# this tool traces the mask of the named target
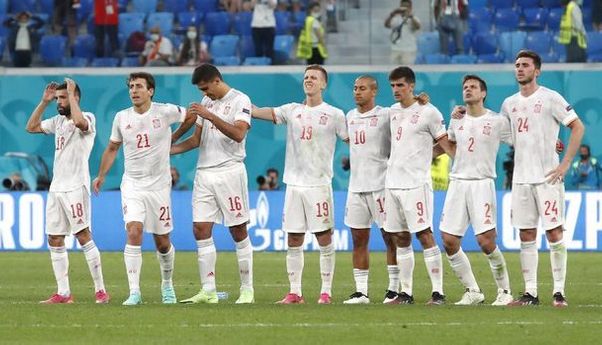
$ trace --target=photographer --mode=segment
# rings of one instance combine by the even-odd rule
[[[258,185],[258,190],[262,191],[269,190],[270,190],[270,187],[268,182],[265,176],[259,175],[258,177],[257,175],[256,181]]]
[[[29,191],[30,189],[29,185],[27,183],[17,171],[10,176],[6,178],[3,179],[2,183],[3,187],[7,189],[9,191]]]
[[[384,25],[391,30],[390,38],[391,42],[391,62],[396,65],[407,65],[414,64],[417,52],[417,38],[416,33],[420,30],[421,24],[419,20],[413,16],[411,0],[401,0],[400,7],[393,10],[386,19]]]

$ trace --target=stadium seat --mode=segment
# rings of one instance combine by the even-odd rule
[[[455,55],[451,57],[450,62],[452,64],[475,64],[478,58],[474,55],[468,55],[462,54],[460,55]]]
[[[157,6],[158,0],[132,0],[132,4],[133,12],[138,12],[148,14],[155,12]]]
[[[4,37],[0,36],[0,61],[2,61],[3,55],[5,49],[6,43],[6,39]]]
[[[490,63],[502,63],[504,60],[503,54],[483,54],[477,56],[477,64]]]
[[[488,4],[489,0],[470,0],[469,3],[469,7],[470,11],[472,11],[474,10],[488,7]]]
[[[227,56],[225,57],[214,57],[213,62],[215,65],[226,66],[236,66],[240,65],[240,58],[236,56]]]
[[[48,16],[52,16],[54,9],[54,0],[39,0],[39,8],[40,12],[47,14]]]
[[[118,67],[119,63],[119,59],[118,58],[104,57],[100,57],[98,58],[94,58],[90,66],[93,67]]]
[[[290,32],[291,19],[292,15],[290,12],[286,11],[275,11],[274,13],[276,21],[276,35],[280,35],[287,34]]]
[[[218,1],[220,0],[194,0],[192,1],[194,9],[198,12],[206,13],[219,11],[218,10]]]
[[[292,17],[291,28],[292,28],[293,34],[298,35],[303,27],[305,22],[306,17],[306,13],[303,11],[297,11],[299,12],[294,12]]]
[[[550,8],[557,7],[561,7],[561,0],[541,0],[541,3],[544,8]]]
[[[230,33],[231,21],[230,15],[226,12],[211,12],[206,14],[204,22],[205,34],[212,36],[219,35],[226,35]]]
[[[289,59],[293,49],[295,38],[291,35],[276,35],[274,42],[274,64],[286,64]]]
[[[537,31],[533,32],[528,32],[525,42],[525,47],[536,52],[541,55],[548,54],[551,50],[551,45],[552,37],[550,33],[543,31]]]
[[[436,54],[425,54],[424,56],[424,60],[426,64],[447,64],[451,61],[450,60],[449,56],[444,54],[438,53],[434,53]]]
[[[529,9],[540,8],[541,6],[541,0],[519,0],[518,2],[517,0],[517,5],[524,11],[525,9]]]
[[[499,49],[504,55],[506,61],[512,61],[516,55],[519,51],[525,47],[525,42],[527,33],[522,31],[514,31],[510,32],[504,32],[499,35]]]
[[[252,35],[251,24],[252,16],[252,12],[247,11],[243,11],[235,14],[233,20],[233,25],[235,33],[239,35]]]
[[[248,57],[244,59],[243,65],[252,66],[264,66],[271,65],[271,59],[267,57]]]
[[[217,57],[236,56],[238,47],[239,37],[235,35],[218,35],[214,36],[209,47],[209,50],[212,57]]]
[[[67,39],[65,36],[57,35],[46,35],[41,38],[39,52],[44,63],[49,66],[56,66],[60,65],[63,57],[65,57],[65,51],[67,44]]]
[[[424,32],[418,36],[417,43],[419,53],[424,55],[429,54],[439,53],[440,51],[439,33],[436,30],[431,32]]]
[[[590,9],[585,9],[585,7],[582,11],[582,20],[586,31],[593,31],[593,27],[592,10]]]
[[[199,17],[196,12],[190,11],[192,12],[179,12],[177,17],[181,28],[185,29],[189,26],[194,26],[198,28],[200,24],[200,23]]]
[[[549,10],[549,12],[547,20],[547,29],[550,31],[557,31],[559,30],[560,22],[562,16],[564,12],[564,8],[553,8]]]
[[[557,63],[561,60],[560,59],[559,55],[555,52],[549,52],[541,55],[542,62],[547,63]]]
[[[473,48],[474,52],[478,55],[491,54],[495,54],[497,51],[497,35],[492,33],[484,32],[486,33],[480,33],[474,36]]]
[[[96,47],[95,36],[88,34],[77,35],[73,44],[73,57],[78,57],[87,59],[89,61],[95,57],[96,53]]]
[[[139,67],[140,65],[140,61],[138,57],[126,57],[122,59],[121,63],[121,67]]]
[[[149,13],[146,24],[147,31],[156,26],[159,26],[162,34],[166,36],[170,35],[173,30],[174,14],[169,12],[158,12],[154,13]]]
[[[503,9],[508,9],[513,7],[514,5],[514,0],[490,0],[490,4],[491,6],[494,10]]]
[[[126,12],[126,11],[128,4],[129,0],[118,0],[118,5],[120,12]]]
[[[512,31],[517,30],[519,23],[520,18],[518,14],[514,9],[508,8],[499,8],[495,13],[494,17],[494,21],[495,27],[497,31]]]
[[[82,68],[87,66],[88,64],[88,59],[81,57],[66,57],[61,60],[61,66],[64,67],[75,67]]]
[[[119,33],[123,34],[124,38],[127,40],[133,32],[137,31],[144,32],[144,23],[145,13],[130,12],[132,13],[123,13],[119,14]]]
[[[545,28],[548,17],[548,10],[543,8],[526,8],[523,12],[524,19],[524,23],[520,25],[521,30],[537,31],[544,30]]]
[[[589,32],[587,35],[587,40],[588,48],[587,46],[588,61],[593,62],[600,62],[602,59],[602,32]]]
[[[6,37],[8,33],[8,28],[7,28],[3,25],[1,25],[6,19],[6,16],[8,16],[4,14],[0,14],[0,32],[0,37]]]
[[[80,0],[80,6],[76,11],[76,18],[78,23],[82,23],[86,21],[92,14],[94,10],[94,0]]]
[[[36,0],[10,0],[9,9],[8,13],[11,13],[15,14],[20,12],[25,11],[32,13],[37,12],[36,4]]]
[[[486,32],[491,31],[492,27],[493,19],[493,13],[490,9],[486,8],[478,8],[469,12],[469,28],[473,33]]]
[[[240,55],[243,60],[248,57],[254,57],[256,56],[254,43],[252,36],[246,35],[240,37]]]
[[[190,10],[190,2],[187,0],[164,0],[162,1],[163,5],[163,11],[168,12],[176,13],[185,12]]]

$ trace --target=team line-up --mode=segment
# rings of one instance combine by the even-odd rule
[[[377,223],[385,243],[389,282],[383,304],[414,304],[413,290],[414,250],[411,243],[413,233],[421,245],[433,292],[428,304],[444,304],[442,255],[432,232],[433,196],[430,173],[431,158],[445,152],[453,158],[449,187],[439,226],[450,267],[466,289],[457,305],[481,304],[486,300],[473,274],[468,258],[461,248],[461,240],[471,223],[480,246],[487,258],[498,290],[493,305],[539,305],[537,285],[538,252],[536,245],[537,228],[540,221],[549,243],[553,283],[552,305],[562,308],[568,305],[565,295],[567,252],[563,239],[564,203],[563,179],[583,137],[584,126],[569,103],[558,93],[536,83],[541,71],[541,58],[532,51],[520,51],[515,58],[515,75],[520,91],[504,100],[499,115],[484,107],[487,83],[477,75],[466,75],[461,83],[464,105],[455,107],[447,130],[441,113],[429,101],[426,95],[414,96],[415,74],[411,68],[403,66],[391,70],[388,80],[396,103],[389,107],[374,105],[379,86],[373,76],[361,75],[355,80],[353,94],[357,107],[346,114],[322,100],[329,76],[321,65],[306,66],[303,81],[305,101],[272,108],[256,108],[245,93],[229,87],[216,67],[206,63],[195,68],[191,80],[203,96],[201,103],[191,103],[188,107],[152,102],[156,84],[153,75],[143,72],[131,73],[127,80],[132,107],[119,111],[114,118],[109,143],[103,154],[97,177],[91,182],[88,161],[96,133],[94,115],[79,108],[81,91],[72,79],[47,85],[26,126],[29,133],[55,134],[54,174],[46,204],[46,232],[58,291],[42,303],[73,303],[68,277],[69,263],[64,241],[65,235],[74,234],[82,247],[94,282],[96,303],[108,303],[110,298],[104,286],[100,255],[90,233],[91,188],[98,194],[121,146],[125,157],[121,191],[122,210],[127,234],[124,256],[130,293],[123,305],[142,304],[140,283],[142,231],[153,234],[160,266],[162,303],[178,303],[172,280],[175,252],[169,236],[172,231],[170,157],[200,147],[192,197],[193,232],[196,239],[201,291],[180,303],[219,303],[216,288],[216,249],[211,233],[215,222],[228,227],[234,240],[241,285],[237,304],[254,303],[253,272],[253,251],[247,231],[249,212],[245,144],[252,117],[287,126],[287,141],[283,181],[287,184],[282,221],[288,244],[286,263],[290,290],[277,304],[306,303],[302,292],[303,246],[306,231],[315,235],[319,245],[321,288],[317,303],[330,305],[335,262],[333,242],[332,165],[337,137],[349,144],[351,171],[344,223],[351,228],[353,240],[353,273],[356,289],[343,304],[368,304],[368,242],[372,222]],[[506,263],[496,243],[495,158],[501,141],[515,146],[512,198],[512,225],[520,230],[520,259],[525,291],[516,299],[512,297]],[[569,145],[561,162],[555,149],[561,123],[571,129]],[[42,114],[54,99],[59,114],[43,121]],[[178,140],[196,124],[193,135],[183,140]],[[172,134],[171,124],[181,123]]]

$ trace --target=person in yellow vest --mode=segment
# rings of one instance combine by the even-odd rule
[[[306,18],[304,26],[300,34],[297,52],[297,57],[300,59],[306,59],[308,65],[317,64],[322,65],[328,56],[325,43],[325,38],[324,29],[320,21],[321,7],[318,2],[312,2],[308,8],[308,15]]]
[[[566,45],[566,63],[577,62],[586,62],[587,57],[586,52],[587,45],[586,40],[586,33],[583,22],[582,12],[578,4],[572,0],[561,0],[562,5],[566,7],[566,10],[561,19],[559,36],[558,41],[560,43]]]
[[[443,154],[433,158],[431,166],[431,173],[433,186],[433,190],[437,190],[444,191],[448,189],[449,179],[450,162],[450,158],[447,154]]]

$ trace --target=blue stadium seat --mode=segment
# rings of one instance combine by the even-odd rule
[[[83,57],[66,57],[61,60],[61,66],[64,67],[76,67],[80,68],[87,67],[88,63],[88,59],[87,59]]]
[[[243,11],[235,14],[233,20],[233,25],[235,33],[239,35],[252,35],[251,24],[252,16],[252,12],[247,11]]]
[[[140,65],[139,57],[124,57],[121,62],[121,67],[139,67]]]
[[[489,0],[471,0],[469,1],[469,5],[470,11],[472,11],[478,9],[484,8],[488,7],[488,4]]]
[[[231,21],[230,15],[226,12],[211,12],[206,14],[204,22],[205,34],[212,36],[219,35],[225,35],[230,33]]]
[[[248,57],[255,57],[256,55],[255,51],[254,42],[252,36],[246,35],[244,35],[240,37],[240,55],[243,60]]]
[[[271,65],[271,59],[267,57],[248,57],[244,59],[243,65],[252,66],[264,66]]]
[[[561,60],[560,59],[559,55],[555,52],[550,52],[540,55],[543,63],[557,63]]]
[[[493,13],[490,9],[486,8],[478,8],[469,12],[469,29],[474,33],[482,32],[491,31],[492,27],[493,19]]]
[[[49,66],[56,66],[60,65],[63,57],[65,57],[65,51],[67,43],[67,39],[65,36],[57,35],[46,35],[41,38],[39,52],[44,63]]]
[[[73,57],[78,57],[87,59],[88,61],[94,58],[96,54],[96,47],[95,36],[88,34],[77,35],[73,44]]]
[[[503,54],[483,54],[477,56],[477,64],[490,63],[502,63],[504,60]]]
[[[537,31],[533,32],[528,32],[525,42],[525,47],[530,50],[534,51],[541,55],[547,54],[551,51],[551,47],[552,37],[550,33],[543,31]]]
[[[6,40],[5,38],[0,36],[0,61],[2,61],[2,59],[6,44]]]
[[[589,32],[589,31],[593,31],[593,23],[592,12],[591,8],[589,9],[584,8],[582,11],[582,20],[584,24],[585,30]]]
[[[0,14],[0,32],[0,37],[6,37],[8,32],[8,29],[3,25],[1,25],[6,19],[6,16],[8,16],[4,14]]]
[[[530,9],[534,8],[538,8],[541,7],[541,0],[520,0],[518,1],[517,2],[518,7],[519,6],[524,10],[530,8]]]
[[[190,10],[190,2],[187,0],[163,0],[163,11],[168,12],[176,13],[185,12]]]
[[[240,65],[240,58],[237,56],[227,56],[225,57],[214,57],[213,62],[215,65],[226,66],[236,66]]]
[[[490,0],[490,6],[496,10],[501,9],[508,9],[513,7],[514,5],[514,0]]]
[[[425,54],[424,56],[424,60],[426,64],[447,64],[451,61],[450,60],[449,56],[444,54],[438,53],[434,53],[436,54]]]
[[[54,9],[54,0],[39,0],[39,6],[40,12],[45,13],[50,16],[52,16]]]
[[[181,27],[185,29],[189,26],[194,26],[198,28],[200,24],[199,16],[198,16],[196,12],[192,11],[190,12],[179,12],[178,15],[178,19],[180,26]]]
[[[291,35],[276,35],[274,42],[274,64],[286,64],[290,57],[294,44],[295,38]]]
[[[239,37],[235,35],[218,35],[214,36],[209,47],[209,50],[212,57],[217,57],[236,56],[238,47]]]
[[[220,0],[194,0],[192,1],[194,9],[198,12],[206,13],[219,11],[218,10],[218,1]]]
[[[104,57],[100,57],[98,58],[94,58],[90,66],[93,67],[118,67],[119,63],[119,59],[118,58]]]
[[[561,7],[561,0],[541,0],[542,6],[545,8]]]
[[[511,32],[504,32],[499,35],[499,49],[504,55],[507,62],[513,60],[516,55],[519,51],[525,47],[525,42],[527,33],[523,31],[513,31]]]
[[[156,10],[158,0],[132,0],[132,4],[133,12],[139,12],[147,14],[155,12]]]
[[[497,51],[497,35],[489,32],[481,33],[474,36],[473,48],[474,52],[478,55],[491,54],[495,54]]]
[[[128,4],[129,0],[118,0],[118,5],[120,12],[121,13],[127,12],[126,11]]]
[[[0,0],[0,15],[8,13],[8,9],[9,1],[7,0]]]
[[[440,48],[439,35],[437,31],[431,32],[424,32],[419,36],[417,40],[418,52],[423,55],[428,54],[440,53]]]
[[[288,34],[290,31],[291,19],[292,15],[291,12],[285,11],[275,11],[274,13],[276,21],[276,35]]]
[[[80,0],[80,6],[76,11],[76,18],[78,23],[82,23],[86,21],[92,14],[94,10],[94,0]]]
[[[547,29],[550,31],[557,31],[559,30],[560,22],[562,16],[564,12],[564,8],[553,8],[549,10],[549,12],[547,20]]]
[[[303,27],[305,22],[306,17],[306,13],[303,11],[299,11],[294,13],[293,13],[291,25],[292,30],[295,35],[298,35]]]
[[[526,8],[523,12],[524,20],[524,24],[521,24],[521,29],[524,30],[540,31],[545,29],[546,24],[548,17],[548,10],[543,8]]]
[[[518,13],[514,9],[508,8],[500,8],[495,12],[494,19],[494,23],[497,31],[513,31],[518,29],[520,18]]]
[[[23,11],[32,12],[37,12],[36,5],[36,0],[10,0],[9,8],[9,12],[7,13],[11,13],[15,14]]]
[[[602,32],[589,32],[587,35],[587,42],[588,48],[587,46],[588,61],[593,62],[600,62],[602,59]]]
[[[478,58],[474,55],[468,55],[462,54],[460,55],[453,55],[450,60],[451,65],[452,64],[475,64]]]
[[[144,23],[145,13],[140,13],[132,12],[130,13],[123,13],[119,14],[119,33],[123,34],[124,38],[127,40],[133,32],[138,31],[144,32]]]
[[[156,26],[159,26],[162,34],[166,36],[170,35],[173,30],[174,14],[169,12],[158,12],[154,13],[149,13],[146,24],[147,31]]]
[[[553,37],[553,38],[551,43],[552,51],[557,54],[559,58],[559,62],[565,62],[566,60],[566,45],[561,44],[557,41],[557,37]]]

